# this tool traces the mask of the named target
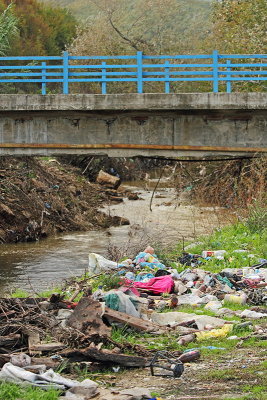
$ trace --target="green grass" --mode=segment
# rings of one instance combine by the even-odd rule
[[[11,293],[10,297],[13,298],[25,298],[29,297],[29,293],[25,291],[18,288],[19,289],[17,289],[13,292]]]
[[[46,290],[39,293],[38,294],[39,297],[42,297],[47,298],[51,296],[52,294],[61,293],[62,293],[62,289],[58,287],[57,287],[55,288],[54,288],[50,290]]]
[[[219,272],[225,268],[240,268],[250,266],[256,264],[260,258],[267,258],[267,229],[257,232],[249,230],[251,229],[244,223],[237,223],[217,230],[211,235],[198,238],[197,241],[202,243],[191,248],[188,251],[193,254],[201,254],[203,250],[227,250],[225,260],[212,259],[206,261],[199,267],[217,274]],[[178,262],[178,256],[180,256],[183,250],[182,242],[180,243],[171,250],[166,251],[162,250],[159,252],[159,257],[168,265],[174,267],[174,262]],[[234,250],[247,250],[247,253],[235,253]],[[178,273],[186,267],[182,266],[178,266]],[[249,257],[250,254],[254,254],[256,257]],[[189,242],[184,245],[190,244]]]
[[[60,392],[56,390],[51,389],[47,391],[38,388],[28,387],[22,387],[18,385],[11,383],[0,383],[0,400],[57,400],[60,394]]]

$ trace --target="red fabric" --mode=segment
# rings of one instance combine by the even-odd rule
[[[142,289],[145,289],[154,293],[154,294],[171,293],[173,290],[174,286],[174,282],[171,276],[169,275],[165,275],[167,276],[163,276],[152,278],[147,282],[135,282],[133,283],[134,287]]]

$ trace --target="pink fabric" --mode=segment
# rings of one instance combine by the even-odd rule
[[[150,291],[154,293],[154,294],[171,293],[173,289],[174,285],[174,281],[170,275],[165,275],[167,276],[162,276],[153,278],[151,279],[147,282],[134,282],[133,284],[135,288],[145,289]]]

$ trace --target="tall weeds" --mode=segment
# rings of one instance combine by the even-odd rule
[[[186,190],[190,193],[192,199],[196,199],[199,202],[228,207],[246,208],[256,202],[266,203],[267,175],[267,157],[258,157],[260,158],[209,162],[208,160],[197,163],[189,163],[181,162],[176,169],[176,188],[179,193]]]

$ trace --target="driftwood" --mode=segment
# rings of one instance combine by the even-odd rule
[[[109,350],[99,350],[96,348],[85,348],[87,349],[75,350],[69,350],[65,352],[61,352],[61,355],[68,358],[72,362],[91,361],[102,362],[110,364],[116,364],[121,365],[127,367],[144,367],[150,364],[148,362],[145,358],[137,356],[131,356],[123,354],[118,354],[113,352]]]
[[[67,346],[62,343],[58,342],[59,343],[48,343],[42,344],[42,343],[34,345],[31,346],[31,352],[34,351],[40,352],[57,351],[62,349],[66,347]]]
[[[155,332],[167,330],[165,328],[149,321],[144,320],[140,318],[134,317],[129,315],[106,307],[105,309],[104,316],[105,317],[112,320],[123,323],[132,327],[139,330],[149,332]]]

